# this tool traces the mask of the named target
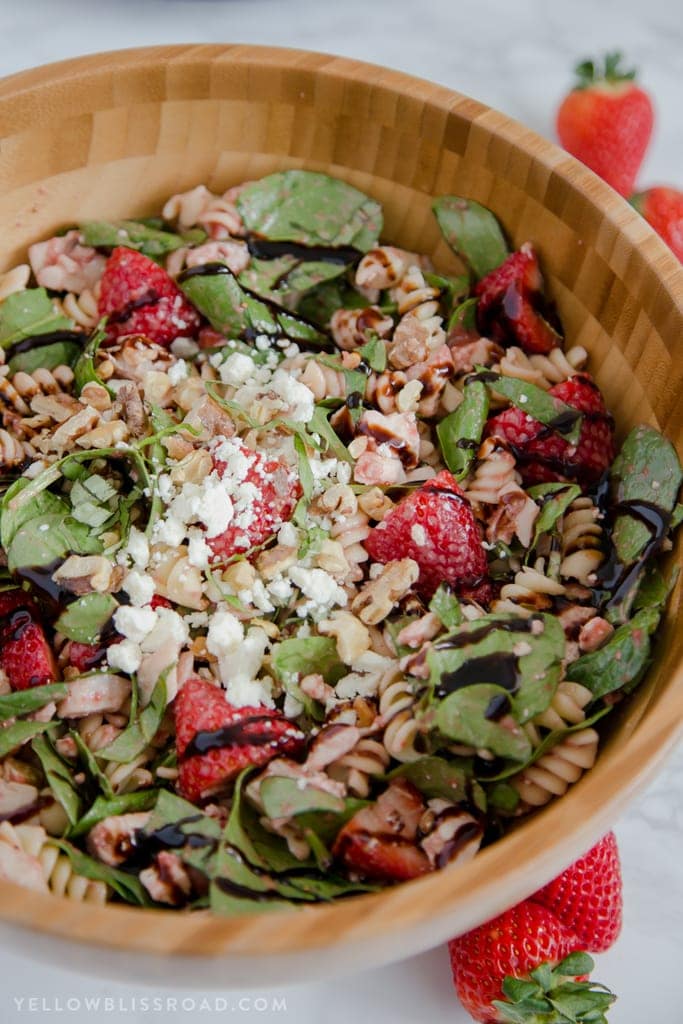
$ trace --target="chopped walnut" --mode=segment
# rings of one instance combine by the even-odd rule
[[[277,544],[273,547],[265,550],[260,553],[256,561],[257,569],[265,579],[271,579],[283,572],[295,563],[297,559],[297,548],[282,544]]]
[[[72,593],[79,595],[95,592],[103,593],[109,591],[112,578],[112,571],[114,567],[110,560],[100,555],[85,556],[71,555],[53,572],[53,579]],[[120,578],[116,581],[120,585]]]
[[[90,853],[105,864],[116,867],[126,862],[134,851],[137,832],[145,827],[150,817],[149,811],[110,816],[102,820],[90,830],[87,839],[87,846]]]
[[[172,906],[182,906],[193,891],[190,876],[178,855],[169,851],[162,851],[156,855],[153,865],[141,871],[138,877],[154,901]]]
[[[412,559],[406,558],[387,563],[378,577],[367,582],[354,599],[350,608],[365,624],[374,625],[387,617],[395,605],[410,589],[419,577],[419,565]]]
[[[338,654],[343,663],[347,665],[353,665],[361,655],[370,649],[370,633],[364,624],[356,616],[345,610],[334,610],[328,619],[318,622],[318,630],[321,634],[335,637]]]

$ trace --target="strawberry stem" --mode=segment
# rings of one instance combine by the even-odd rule
[[[625,70],[620,66],[623,56],[619,50],[605,54],[602,61],[585,60],[576,65],[575,70],[577,77],[576,89],[585,89],[596,84],[615,84],[627,81],[633,81],[636,76],[636,69]]]
[[[575,980],[591,973],[595,962],[586,953],[578,952],[569,955],[554,967],[545,961],[531,972],[527,980],[507,976],[501,985],[507,1001],[494,1000],[492,1004],[498,1012],[500,1024],[607,1024],[606,1011],[616,998],[605,986],[595,982]]]

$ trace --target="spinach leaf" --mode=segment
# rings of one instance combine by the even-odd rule
[[[384,340],[375,334],[367,343],[360,348],[359,353],[361,357],[370,367],[374,371],[381,374],[385,371],[387,363],[387,349]],[[365,380],[363,386],[360,390],[364,391]]]
[[[433,202],[432,207],[444,238],[455,252],[463,258],[477,278],[483,277],[503,263],[509,254],[508,247],[498,221],[492,212],[473,200],[455,196],[442,196]]]
[[[92,382],[104,387],[112,397],[115,393],[98,375],[95,368],[95,360],[99,349],[106,336],[106,318],[100,321],[74,364],[74,383],[79,395],[87,383]]]
[[[445,463],[457,480],[462,480],[467,474],[478,449],[488,414],[489,403],[487,390],[483,383],[476,381],[470,381],[465,385],[463,402],[437,425],[437,435]]]
[[[345,273],[347,264],[301,259],[291,255],[283,255],[272,260],[252,259],[248,267],[240,273],[238,279],[241,285],[258,295],[279,303],[298,303],[305,294],[323,284],[336,278]]]
[[[561,665],[565,652],[565,636],[559,620],[553,615],[535,615],[523,621],[513,615],[489,614],[473,622],[465,622],[453,633],[435,642],[427,653],[427,662],[431,671],[430,685],[434,694],[458,686],[456,693],[464,693],[471,688],[470,679],[477,685],[490,684],[498,691],[500,678],[512,676],[513,687],[506,691],[511,707],[511,715],[522,725],[547,708],[554,694],[561,675]],[[452,738],[453,716],[449,711],[449,734]],[[459,699],[450,704],[452,710],[459,708]],[[472,745],[486,746],[483,742]],[[490,699],[498,695],[491,692]]]
[[[317,327],[274,303],[244,289],[228,268],[222,264],[210,264],[216,270],[212,274],[179,276],[178,282],[186,295],[217,331],[229,338],[240,339],[267,338],[273,341],[284,338],[318,347],[329,345],[329,338],[319,331]]]
[[[90,779],[95,785],[103,793],[105,798],[109,800],[115,796],[109,779],[106,775],[100,768],[95,755],[86,744],[80,734],[74,730],[70,730],[70,735],[76,746],[80,760],[81,760]]]
[[[44,723],[33,721],[19,721],[0,729],[0,758],[12,752],[24,743],[48,729],[52,723]]]
[[[452,693],[440,702],[436,710],[435,725],[443,735],[457,741],[479,749],[483,748],[498,756],[524,762],[531,754],[531,743],[521,727],[516,721],[513,725],[504,725],[486,716],[492,704],[502,698],[508,698],[508,691],[503,687],[490,683],[475,683]]]
[[[610,473],[610,484],[616,502],[644,501],[655,505],[665,513],[672,513],[682,478],[681,467],[675,450],[668,440],[657,431],[647,426],[639,426],[630,432],[612,466]],[[617,516],[612,535],[612,541],[620,561],[627,566],[639,558],[652,538],[652,533],[641,520],[626,513]]]
[[[577,444],[580,437],[583,418],[578,410],[533,384],[514,378],[495,374],[484,367],[477,366],[476,371],[486,375],[486,383],[491,389],[509,399],[511,403],[529,416],[550,427],[568,443],[573,445]]]
[[[93,592],[84,595],[69,604],[56,621],[55,628],[68,639],[82,643],[89,644],[95,643],[101,635],[103,629],[113,616],[118,604],[111,594]]]
[[[562,483],[545,483],[530,488],[527,494],[539,503],[540,498],[541,510],[536,521],[532,549],[536,546],[542,534],[551,532],[558,521],[564,514],[570,505],[581,493],[581,489],[578,485]]]
[[[441,583],[430,602],[429,606],[429,610],[439,618],[446,629],[451,630],[456,629],[462,622],[462,613],[458,599],[451,591],[447,584]]]
[[[5,721],[10,718],[16,717],[31,713],[43,707],[52,701],[58,700],[66,696],[69,688],[63,683],[53,683],[0,696],[0,722]]]
[[[340,813],[344,810],[344,800],[312,785],[300,788],[297,780],[273,775],[264,778],[259,787],[259,794],[264,806],[266,815],[271,819],[286,818],[313,811],[324,811]]]
[[[66,505],[62,503],[63,509],[53,514],[44,514],[28,520],[15,534],[7,550],[8,568],[12,572],[24,567],[48,566],[72,552],[80,554],[96,554],[102,551],[101,543],[85,524],[79,523],[70,515]],[[26,510],[31,514],[31,505]]]
[[[40,761],[48,783],[55,797],[62,806],[71,825],[75,825],[80,816],[81,800],[71,769],[67,764],[55,751],[47,737],[37,736],[32,743],[33,750],[38,757]]]
[[[40,368],[51,370],[61,365],[73,366],[77,361],[82,350],[82,346],[78,340],[57,340],[50,344],[35,347],[25,352],[14,354],[8,363],[11,375],[21,371],[31,374]]]
[[[51,301],[45,288],[28,289],[9,295],[0,306],[0,347],[6,349],[25,338],[60,330],[70,330],[73,326],[72,320],[54,311]]]
[[[151,902],[144,888],[136,876],[109,866],[83,853],[66,840],[50,837],[49,844],[57,847],[68,856],[75,873],[91,880],[104,882],[120,897],[126,902],[142,906],[150,906]]]
[[[329,451],[339,460],[349,462],[353,461],[347,449],[338,436],[329,422],[330,409],[325,409],[322,405],[317,404],[314,410],[313,416],[306,426],[310,434],[318,434],[321,439],[323,452]]]
[[[298,432],[294,437],[293,443],[298,459],[298,471],[304,499],[310,501],[313,491],[315,483],[315,479],[311,467],[305,444]]]
[[[297,304],[296,308],[298,313],[308,320],[323,327],[327,327],[335,311],[342,308],[347,309],[362,309],[368,305],[367,298],[353,288],[345,278],[341,278],[325,282],[303,296]]]
[[[631,620],[618,628],[607,643],[596,651],[584,655],[567,668],[567,678],[586,686],[598,698],[618,690],[628,693],[634,690],[643,677],[649,664],[651,652],[650,636],[655,632],[660,620],[661,613],[658,608],[646,608],[636,613]]]
[[[428,799],[440,798],[455,803],[459,803],[468,800],[471,775],[461,764],[436,756],[424,756],[415,761],[402,764],[388,775],[389,780],[399,777],[408,779]]]
[[[149,810],[153,807],[157,799],[159,791],[154,789],[147,790],[124,794],[110,798],[103,796],[98,796],[89,809],[68,832],[69,838],[77,838],[88,833],[98,823],[108,817]]]
[[[289,170],[272,174],[248,185],[240,193],[236,201],[237,208],[248,231],[271,241],[291,241],[311,246],[352,246],[364,253],[376,244],[382,227],[382,212],[379,204],[345,182],[321,173],[302,170]]]
[[[335,640],[330,637],[308,637],[304,638],[291,638],[274,645],[272,653],[272,667],[280,679],[304,676],[311,673],[320,673],[328,683],[334,684],[344,675],[346,670],[339,658]]]
[[[132,721],[124,731],[111,743],[98,751],[98,757],[119,763],[128,763],[141,754],[157,733],[166,708],[167,701],[166,680],[169,672],[173,666],[171,665],[161,674],[152,692],[151,698],[149,703],[140,714],[136,721]]]
[[[84,243],[95,248],[105,248],[110,249],[121,246],[137,250],[152,258],[164,256],[186,244],[185,240],[179,235],[135,220],[122,220],[113,222],[99,221],[90,221],[82,223],[79,227]]]

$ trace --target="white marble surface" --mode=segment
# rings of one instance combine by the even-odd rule
[[[543,134],[552,135],[553,111],[568,82],[571,63],[585,54],[620,46],[639,67],[656,100],[658,115],[656,136],[641,177],[641,184],[669,181],[683,185],[683,120],[680,116],[683,82],[683,10],[679,0],[569,0],[565,4],[542,0],[301,0],[1,0],[0,73],[7,74],[37,64],[102,49],[185,41],[247,41],[332,51],[396,67],[458,88],[515,116]],[[29,958],[6,949],[0,950],[0,1022],[14,1024],[36,1016],[82,1024],[95,1019],[132,1024],[156,1019],[185,1022],[230,1017],[305,1024],[371,1020],[377,1024],[405,1024],[422,1020],[435,1024],[464,1024],[468,1019],[453,995],[445,949],[438,949],[400,964],[338,982],[317,982],[276,991],[216,994],[202,1007],[196,993],[168,986],[162,990],[97,981],[56,967],[37,967]],[[599,958],[598,976],[621,996],[609,1019],[614,1024],[650,1024],[682,1020],[683,978],[679,961],[683,942],[683,748],[679,750],[653,786],[617,827],[623,858],[625,894],[625,928],[614,950]],[[101,999],[99,1011],[88,1009],[85,999]]]

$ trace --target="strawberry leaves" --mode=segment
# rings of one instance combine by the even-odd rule
[[[576,952],[566,957],[554,968],[546,961],[530,972],[528,980],[507,976],[502,983],[502,989],[507,1001],[495,1000],[491,1004],[498,1012],[498,1020],[507,1024],[607,1024],[606,1012],[617,997],[604,986],[596,982],[571,980],[588,974],[594,969],[594,961],[586,953]]]

